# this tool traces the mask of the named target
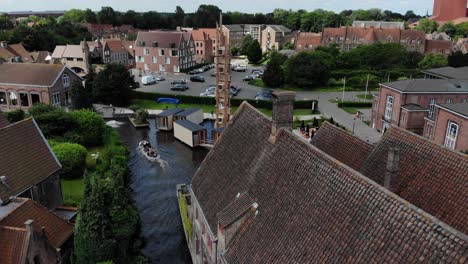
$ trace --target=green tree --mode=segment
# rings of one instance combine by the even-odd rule
[[[200,5],[194,15],[194,18],[196,26],[201,28],[204,27],[213,28],[217,25],[216,24],[219,19],[219,15],[222,11],[217,6],[213,5]]]
[[[6,116],[7,120],[11,123],[14,123],[23,120],[25,117],[25,112],[21,109],[17,109],[12,111],[6,112]]]
[[[440,27],[438,31],[440,32],[444,32],[451,37],[455,37],[457,29],[453,22],[450,21],[444,24],[444,25]]]
[[[468,52],[467,54],[463,54],[461,51],[456,51],[448,56],[448,66],[455,67],[463,67],[468,66]]]
[[[468,22],[464,22],[456,25],[456,35],[464,38],[468,37]]]
[[[300,52],[286,61],[285,66],[285,72],[286,82],[291,83],[297,85],[301,87],[307,87],[327,84],[330,76],[330,70],[323,59],[319,56],[315,55],[310,52]]]
[[[102,144],[103,136],[104,131],[106,126],[101,116],[94,112],[90,110],[80,110],[76,111],[73,111],[69,113],[77,125],[75,131],[83,137],[83,143],[87,146],[94,146]]]
[[[97,74],[94,78],[92,87],[93,101],[100,102],[107,104],[112,104],[118,106],[124,106],[128,105],[131,99],[131,92],[132,92],[130,87],[133,83],[133,79],[127,69],[122,65],[115,64],[111,64],[106,66],[106,68]]]
[[[141,18],[140,14],[139,14],[133,10],[129,10],[121,16],[122,22],[122,24],[126,24],[131,25],[135,27],[137,27],[139,22]]]
[[[262,58],[262,51],[258,41],[254,40],[249,46],[248,48],[247,55],[249,62],[254,63],[258,63]]]
[[[0,14],[0,30],[11,29],[15,26],[14,25],[12,21],[11,22],[11,17],[5,14]]]
[[[262,78],[262,79],[266,86],[274,88],[282,86],[284,83],[284,71],[282,67],[285,61],[286,61],[286,57],[278,52],[275,51],[270,54],[270,58],[267,64],[266,69]]]
[[[97,23],[97,18],[96,13],[91,10],[92,9],[87,8],[85,11],[85,21],[88,23]]]
[[[417,26],[414,28],[418,30],[422,30],[426,33],[431,33],[438,30],[439,25],[436,21],[426,18],[422,18],[424,19],[420,19]]]
[[[254,41],[251,35],[249,34],[248,34],[243,38],[240,49],[240,52],[242,55],[246,55],[248,53],[248,49],[251,43]]]
[[[55,155],[56,155],[62,166],[61,172],[61,176],[66,179],[74,179],[82,177],[85,169],[86,163],[87,150],[82,146],[78,144],[72,143],[61,143],[51,147]]]
[[[233,55],[235,56],[238,55],[239,51],[239,48],[236,46],[232,46],[230,50],[232,56]]]
[[[68,132],[73,131],[77,125],[74,119],[70,115],[70,114],[64,111],[60,108],[52,107],[54,106],[46,105],[41,103],[35,105],[29,109],[29,113],[34,117],[40,128],[46,138],[56,137],[60,137],[64,136]]]
[[[92,107],[91,93],[90,89],[85,89],[81,83],[77,82],[73,82],[71,86],[70,93],[71,102],[74,109],[91,109]]]
[[[86,21],[86,11],[78,9],[71,9],[64,13],[64,15],[60,18],[60,22],[80,23]]]
[[[175,14],[174,15],[174,19],[173,24],[174,22],[173,28],[176,28],[178,26],[184,26],[184,22],[185,14],[184,10],[179,6],[176,6]]]
[[[98,20],[100,24],[109,24],[116,25],[117,21],[117,14],[112,7],[102,7],[100,11],[98,12],[97,16],[97,20]]]
[[[418,63],[418,67],[423,70],[428,69],[435,68],[444,67],[448,65],[448,61],[446,57],[444,55],[440,54],[434,54],[430,53],[430,54],[425,55],[424,59],[422,60]]]

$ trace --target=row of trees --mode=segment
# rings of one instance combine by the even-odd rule
[[[427,33],[440,32],[444,32],[454,39],[462,37],[468,37],[468,22],[461,23],[456,25],[452,22],[448,22],[440,26],[438,22],[436,21],[425,18],[424,18],[420,20],[418,25],[415,29],[423,30]]]

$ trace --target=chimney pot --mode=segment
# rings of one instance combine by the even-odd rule
[[[400,154],[400,149],[393,147],[392,146],[389,150],[387,161],[385,177],[384,182],[384,187],[390,190],[392,183],[394,183],[397,179],[398,174],[399,170]]]
[[[295,92],[285,91],[283,92],[274,92],[272,100],[273,104],[272,119],[273,123],[271,132],[272,136],[275,136],[278,130],[283,127],[292,130],[293,124],[293,115],[295,96]]]

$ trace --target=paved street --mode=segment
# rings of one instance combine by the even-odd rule
[[[359,137],[371,143],[377,142],[381,136],[375,129],[373,129],[360,120],[340,109],[334,103],[329,102],[337,98],[341,100],[342,96],[342,92],[296,92],[296,100],[304,100],[317,99],[319,102],[319,110],[323,116],[331,117],[340,124],[345,126],[349,131],[353,131]],[[146,86],[142,85],[136,90],[144,92],[152,92],[172,94],[184,94],[198,96],[210,85],[215,84],[215,77],[210,76],[214,72],[214,68],[202,74],[205,78],[205,83],[189,81],[191,75],[182,73],[176,74],[163,74],[166,80],[153,85]],[[249,75],[254,68],[260,68],[249,65],[246,72],[232,72],[232,85],[238,86],[242,89],[236,98],[247,99],[253,99],[256,93],[263,88],[250,85],[242,80],[244,76]],[[183,79],[187,80],[189,90],[183,92],[170,90],[170,81],[179,79]],[[345,92],[345,100],[363,100],[356,97],[357,94],[361,94],[364,92]],[[368,120],[370,119],[370,114],[369,110],[363,110],[365,118]],[[245,61],[233,61],[233,64],[247,65]],[[141,78],[136,74],[135,80],[140,81]],[[160,74],[156,73],[152,76],[160,76]]]

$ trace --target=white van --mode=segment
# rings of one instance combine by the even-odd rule
[[[148,76],[143,76],[141,80],[141,83],[144,85],[148,85],[157,83],[157,81],[155,77],[151,75],[146,75]]]

